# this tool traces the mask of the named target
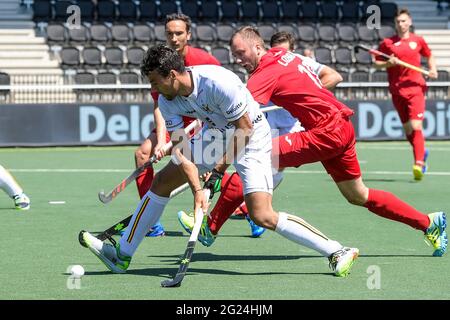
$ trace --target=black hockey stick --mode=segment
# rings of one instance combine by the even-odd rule
[[[179,267],[177,273],[173,279],[167,279],[162,281],[161,284],[162,287],[176,287],[180,286],[186,274],[189,264],[191,260],[201,227],[203,220],[204,214],[202,208],[195,213],[195,221],[194,226],[192,232],[188,241],[187,247],[183,256]],[[210,191],[209,189],[204,189],[205,198],[209,201]]]
[[[140,167],[134,170],[129,176],[124,179],[106,195],[103,190],[98,193],[98,197],[101,202],[105,204],[110,202],[121,192],[142,173],[145,169],[153,164],[157,159],[155,155],[154,155],[144,164]],[[200,120],[196,120],[189,124],[184,130],[187,135],[191,131],[201,128],[201,124]],[[165,153],[173,146],[171,141],[164,146]]]
[[[116,242],[116,241],[111,237],[119,233],[120,231],[125,229],[128,225],[132,217],[132,215],[131,215],[126,218],[115,224],[109,228],[102,232],[95,237],[102,241],[103,241],[107,239],[111,241],[115,246]],[[87,247],[83,239],[83,233],[87,231],[83,230],[79,232],[79,241],[82,246]]]

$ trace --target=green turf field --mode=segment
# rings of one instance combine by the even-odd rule
[[[283,183],[275,193],[274,207],[300,216],[331,237],[346,245],[359,247],[361,254],[348,278],[337,278],[331,275],[327,260],[314,252],[286,240],[272,232],[267,232],[257,239],[250,238],[250,228],[245,220],[230,220],[224,227],[220,236],[212,247],[207,248],[198,243],[187,275],[180,288],[166,289],[160,287],[160,281],[174,275],[178,267],[178,258],[184,252],[188,237],[177,223],[176,211],[192,207],[192,197],[189,191],[175,198],[167,207],[162,219],[168,235],[162,238],[145,238],[138,250],[126,275],[112,275],[89,250],[80,246],[77,238],[79,230],[101,231],[134,211],[138,198],[135,185],[131,185],[110,204],[104,205],[97,200],[97,192],[102,189],[108,191],[133,170],[133,147],[93,148],[0,149],[0,163],[15,176],[32,200],[31,210],[24,212],[13,210],[13,203],[4,193],[0,193],[1,237],[0,255],[2,259],[0,277],[0,299],[258,299],[450,299],[450,255],[440,258],[431,258],[432,248],[427,246],[421,233],[407,226],[380,218],[365,209],[347,204],[320,165],[310,165],[288,170]],[[430,171],[421,183],[413,182],[411,173],[412,153],[407,142],[359,143],[358,152],[366,184],[371,187],[391,191],[424,212],[450,211],[450,142],[428,142]],[[81,280],[81,289],[69,289],[67,268],[75,263],[84,266],[86,273]],[[65,201],[65,204],[49,204],[49,201]],[[373,276],[380,274],[378,283]]]

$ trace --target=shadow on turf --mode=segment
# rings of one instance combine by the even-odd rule
[[[296,275],[323,275],[332,276],[332,273],[318,272],[254,272],[241,272],[225,270],[211,269],[189,268],[186,275],[201,274],[228,275],[234,275],[238,276],[247,275],[279,275],[283,274]],[[130,275],[151,276],[156,277],[171,278],[178,272],[178,267],[174,268],[169,267],[167,268],[156,268],[134,269],[128,270],[126,274]],[[98,271],[94,272],[86,272],[85,275],[109,275],[113,274],[109,271]]]

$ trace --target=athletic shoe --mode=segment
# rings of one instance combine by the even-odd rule
[[[422,167],[422,172],[425,174],[428,168],[427,164],[426,163],[427,159],[429,155],[429,150],[427,149],[425,149],[424,160],[423,158],[424,165]]]
[[[146,237],[161,237],[165,235],[165,231],[161,223],[158,223],[151,227],[149,231],[146,235]],[[122,237],[125,232],[126,232],[126,227],[118,232]]]
[[[120,255],[120,247],[118,244],[116,247],[110,244],[105,243],[92,235],[88,232],[83,232],[82,239],[86,245],[105,265],[108,269],[114,273],[125,273],[131,261],[131,257]]]
[[[146,237],[160,237],[165,235],[165,231],[161,223],[157,222],[153,227],[151,227],[149,231],[146,235]]]
[[[265,231],[266,229],[263,227],[261,227],[254,223],[252,219],[251,221],[250,215],[249,217],[248,213],[245,217],[249,224],[251,228],[252,237],[256,238],[257,237],[261,236]]]
[[[15,208],[19,210],[26,210],[30,209],[30,199],[24,194],[26,193],[21,193],[23,194],[17,195],[13,197],[15,205]]]
[[[331,269],[332,269],[336,276],[341,277],[346,277],[349,273],[352,266],[354,262],[357,258],[359,254],[359,249],[345,247],[339,250],[328,257],[329,261],[329,265]]]
[[[207,222],[207,218],[206,214],[203,218],[203,220],[198,238],[198,241],[202,243],[204,246],[208,247],[212,245],[215,241],[216,235],[212,234]],[[178,219],[185,231],[191,234],[194,226],[194,217],[193,213],[187,214],[183,211],[179,211],[177,215],[178,215]]]
[[[424,176],[423,167],[424,166],[417,165],[413,165],[413,172],[414,180],[418,181],[422,180],[423,176]]]
[[[428,215],[430,219],[430,225],[426,231],[425,236],[430,242],[433,246],[435,250],[433,253],[433,256],[439,256],[439,257],[444,255],[446,251],[448,242],[448,238],[445,230],[446,226],[446,216],[444,212],[436,212]]]

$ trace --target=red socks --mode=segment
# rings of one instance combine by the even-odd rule
[[[415,164],[422,165],[423,165],[423,161],[425,152],[425,139],[424,139],[422,130],[413,130],[411,134],[407,136],[408,141],[409,141],[413,148],[414,157],[415,161]]]
[[[139,195],[141,200],[150,188],[151,187],[154,176],[154,171],[153,167],[150,166],[145,169],[136,179],[136,183]]]
[[[408,204],[402,201],[392,194],[381,190],[369,189],[369,193],[368,200],[364,206],[370,211],[385,218],[401,222],[421,231],[425,232],[430,223],[429,217],[427,215],[420,212]]]
[[[215,206],[210,214],[212,218],[208,218],[208,224],[212,233],[217,234],[220,229],[225,222],[232,214],[239,205],[244,201],[243,188],[242,182],[238,174],[234,172],[231,176],[228,174],[226,172],[222,180],[221,189],[221,193],[219,198]]]

